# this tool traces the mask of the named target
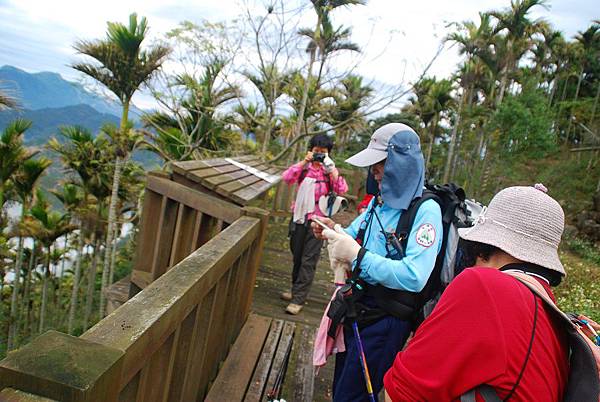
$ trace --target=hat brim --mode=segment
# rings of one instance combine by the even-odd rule
[[[465,240],[491,245],[522,261],[538,265],[558,272],[566,276],[565,270],[559,258],[556,248],[550,246],[550,245],[528,237],[520,235],[502,226],[487,222],[477,224],[470,228],[462,228],[458,229],[459,237]]]
[[[386,150],[384,151],[367,148],[354,155],[346,160],[346,162],[352,165],[359,167],[367,167],[373,165],[386,159],[388,155]]]

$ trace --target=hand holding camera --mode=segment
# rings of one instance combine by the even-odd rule
[[[313,158],[313,162],[318,162],[323,163],[325,159],[328,156],[326,155],[328,154],[315,152],[315,153],[312,154]]]
[[[327,155],[325,155],[323,162],[322,161],[326,173],[331,173],[335,168],[335,164],[333,160]]]

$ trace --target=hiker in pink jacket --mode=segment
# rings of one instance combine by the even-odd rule
[[[340,175],[333,161],[329,156],[333,145],[331,138],[324,134],[320,134],[311,138],[308,151],[303,160],[289,167],[282,175],[284,181],[291,185],[297,183],[298,187],[295,200],[292,204],[293,215],[289,228],[290,246],[293,256],[293,264],[291,292],[283,292],[280,298],[290,302],[286,309],[288,314],[299,314],[310,290],[323,243],[323,241],[315,237],[310,225],[311,220],[314,215],[325,216],[327,211],[323,212],[318,206],[320,199],[334,193],[339,195],[345,193],[348,189],[347,183]]]

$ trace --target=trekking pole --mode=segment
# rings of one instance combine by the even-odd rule
[[[271,390],[267,394],[267,402],[273,402],[278,401],[281,393],[281,386],[283,382],[283,378],[287,368],[291,351],[292,342],[291,340],[287,346],[286,351],[284,357],[284,362],[280,370],[278,371],[275,382]]]
[[[347,318],[352,320],[352,326],[357,348],[359,352],[359,358],[370,402],[375,402],[375,399],[372,386],[364,349],[358,328],[356,311],[352,294],[352,289],[349,284],[349,289],[341,289],[347,302],[348,311],[346,317]]]

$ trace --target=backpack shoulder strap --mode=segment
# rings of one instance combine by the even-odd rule
[[[484,384],[471,390],[464,394],[460,398],[460,402],[476,402],[476,392],[482,397],[485,402],[500,402],[502,401],[492,387],[486,384]]]
[[[557,320],[566,331],[569,338],[570,354],[570,369],[568,382],[565,390],[564,397],[564,401],[600,401],[600,350],[571,320],[550,298],[543,287],[538,281],[526,274],[512,271],[503,271],[514,277],[526,286],[543,300],[548,308],[549,314]]]
[[[306,177],[308,173],[308,167],[305,166],[301,172],[298,178],[297,183],[299,184],[303,183],[302,182]]]
[[[433,199],[440,204],[439,197],[435,193],[429,190],[424,190],[421,197],[413,199],[406,211],[402,212],[397,225],[395,233],[399,240],[404,250],[406,250],[407,242],[419,209],[423,203],[431,199]]]

